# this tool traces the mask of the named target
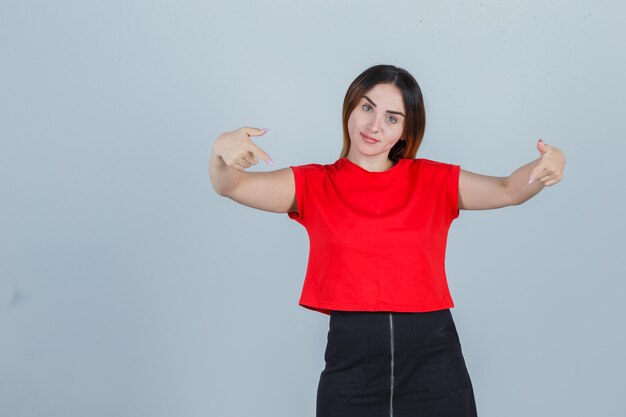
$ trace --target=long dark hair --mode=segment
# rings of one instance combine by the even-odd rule
[[[350,139],[348,129],[348,118],[364,94],[378,84],[387,83],[395,85],[402,93],[406,116],[404,128],[401,138],[389,151],[389,158],[395,163],[401,158],[410,158],[414,159],[424,136],[426,119],[423,99],[421,90],[415,78],[406,70],[392,65],[376,65],[365,70],[352,82],[347,91],[344,99],[342,116],[343,134],[343,148],[339,158],[347,157],[350,147]]]

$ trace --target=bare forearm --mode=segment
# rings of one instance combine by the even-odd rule
[[[213,149],[209,161],[209,173],[212,185],[216,192],[220,195],[225,196],[227,192],[237,185],[243,175],[243,172],[230,167],[224,162],[222,158],[217,155]]]
[[[528,184],[533,170],[539,163],[541,158],[539,158],[515,170],[506,180],[506,187],[511,200],[511,205],[520,205],[536,195],[546,187],[541,181],[535,180]]]

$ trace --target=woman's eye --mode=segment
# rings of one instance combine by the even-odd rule
[[[393,119],[392,122],[393,123],[395,124],[397,121],[397,119],[395,117],[391,116],[390,115],[389,119]]]
[[[369,111],[365,108],[368,107],[366,108],[370,108],[372,107],[368,104],[364,104],[362,107],[364,110]]]

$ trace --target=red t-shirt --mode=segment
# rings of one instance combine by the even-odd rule
[[[294,176],[298,212],[288,212],[288,216],[303,225],[307,231],[310,245],[308,263],[299,305],[326,314],[332,310],[422,312],[454,307],[445,272],[445,255],[448,231],[452,221],[458,217],[458,183],[460,166],[424,159],[400,159],[392,168],[382,172],[370,172],[344,157],[331,164],[311,164],[291,166]]]

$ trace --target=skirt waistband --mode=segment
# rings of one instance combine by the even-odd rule
[[[400,360],[404,357],[414,357],[416,353],[427,356],[438,351],[460,350],[459,338],[450,309],[445,309],[427,312],[338,311],[331,311],[325,356],[327,367],[338,368],[346,368],[365,363],[374,364],[378,363],[387,364],[392,347],[396,358]]]

